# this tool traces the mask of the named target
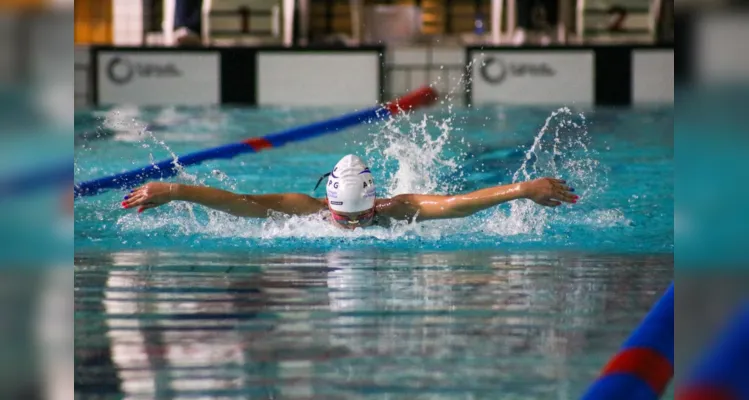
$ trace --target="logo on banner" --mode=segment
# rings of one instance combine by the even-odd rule
[[[481,76],[486,82],[497,85],[502,83],[509,77],[551,77],[556,75],[556,71],[547,63],[514,62],[506,63],[501,59],[493,57],[489,57],[484,60],[480,69]]]
[[[107,64],[106,71],[109,80],[118,85],[123,85],[132,81],[134,77],[147,78],[170,78],[182,76],[182,71],[172,63],[156,63],[132,62],[127,58],[116,56]]]

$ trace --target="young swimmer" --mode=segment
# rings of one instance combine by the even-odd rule
[[[388,226],[392,220],[423,221],[437,219],[461,218],[508,201],[519,199],[529,199],[542,206],[555,207],[563,203],[576,203],[578,197],[563,179],[542,178],[524,182],[487,188],[464,194],[453,195],[403,194],[388,198],[377,199],[375,195],[375,184],[369,169],[360,158],[354,155],[345,155],[327,176],[326,198],[320,199],[297,193],[254,195],[243,195],[213,188],[170,183],[152,182],[131,191],[122,204],[124,208],[138,208],[139,213],[147,209],[157,207],[172,201],[185,201],[195,203],[237,216],[255,218],[268,217],[271,211],[292,215],[306,215],[329,211],[330,219],[339,226],[350,229],[375,225]]]

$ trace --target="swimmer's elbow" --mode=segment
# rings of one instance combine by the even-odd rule
[[[461,204],[459,197],[448,195],[398,195],[393,198],[397,210],[398,219],[404,219],[420,221],[442,219],[461,218],[472,214],[473,210]]]
[[[445,218],[462,218],[467,217],[473,214],[472,210],[466,207],[462,207],[457,204],[451,204],[446,206],[443,212]]]
[[[246,195],[242,196],[242,201],[237,211],[241,213],[243,217],[265,218],[275,212],[287,215],[307,215],[316,213],[325,208],[324,203],[316,199],[304,194],[294,193],[286,193],[282,194],[254,195]]]
[[[444,219],[461,218],[469,216],[473,214],[473,210],[469,207],[467,207],[460,202],[458,197],[454,196],[434,196],[436,197],[422,201],[419,207],[419,220],[438,219]]]
[[[263,218],[268,216],[269,208],[264,205],[260,196],[252,195],[235,195],[234,199],[227,206],[224,211],[229,214],[237,217],[250,218]]]

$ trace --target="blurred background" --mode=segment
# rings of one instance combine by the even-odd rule
[[[487,44],[496,45],[608,43],[664,43],[673,41],[673,0],[527,0],[319,0],[154,0],[136,1],[114,0],[94,1],[75,1],[75,45],[193,46],[198,45],[280,45],[337,44],[354,46],[372,44]]]
[[[434,72],[447,74],[443,84],[464,72],[463,48],[467,46],[539,46],[617,44],[634,45],[667,45],[673,43],[674,17],[672,0],[411,0],[284,0],[151,0],[141,1],[119,0],[84,0],[75,2],[75,58],[76,106],[90,105],[92,100],[91,83],[93,78],[89,46],[201,47],[260,46],[331,47],[386,46],[388,68],[385,74],[388,95],[397,94],[419,85],[434,83]],[[411,49],[421,50],[418,56]]]
[[[73,39],[74,1],[11,0],[0,3],[0,138],[0,300],[0,397],[11,399],[72,399],[73,380],[72,363],[73,313],[72,268],[73,204],[71,185],[73,181],[72,157],[73,111],[73,53],[69,47]]]

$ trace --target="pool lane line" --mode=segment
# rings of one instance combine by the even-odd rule
[[[74,177],[74,164],[73,160],[64,160],[34,168],[28,171],[21,172],[0,176],[0,200],[16,196],[23,195],[34,194],[44,190],[65,188],[69,189]]]
[[[608,362],[597,379],[591,385],[581,399],[586,400],[656,400],[662,396],[673,376],[674,366],[674,286],[673,281],[666,291],[624,343],[620,349]]]
[[[396,115],[402,112],[433,104],[439,95],[432,87],[422,87],[403,96],[381,107],[376,107],[348,114],[335,118],[288,129],[261,137],[251,138],[239,142],[178,156],[176,160],[172,159],[165,160],[130,171],[80,183],[74,186],[75,197],[96,195],[109,189],[129,189],[143,183],[148,180],[166,178],[176,175],[180,169],[189,166],[196,165],[208,160],[221,159],[230,159],[240,154],[247,153],[254,153],[267,149],[281,146],[290,143],[309,139],[326,134],[336,132],[372,120],[379,120]]]
[[[749,400],[749,301],[744,301],[740,307],[704,354],[700,358],[695,366],[687,376],[683,385],[678,386],[676,400]]]

